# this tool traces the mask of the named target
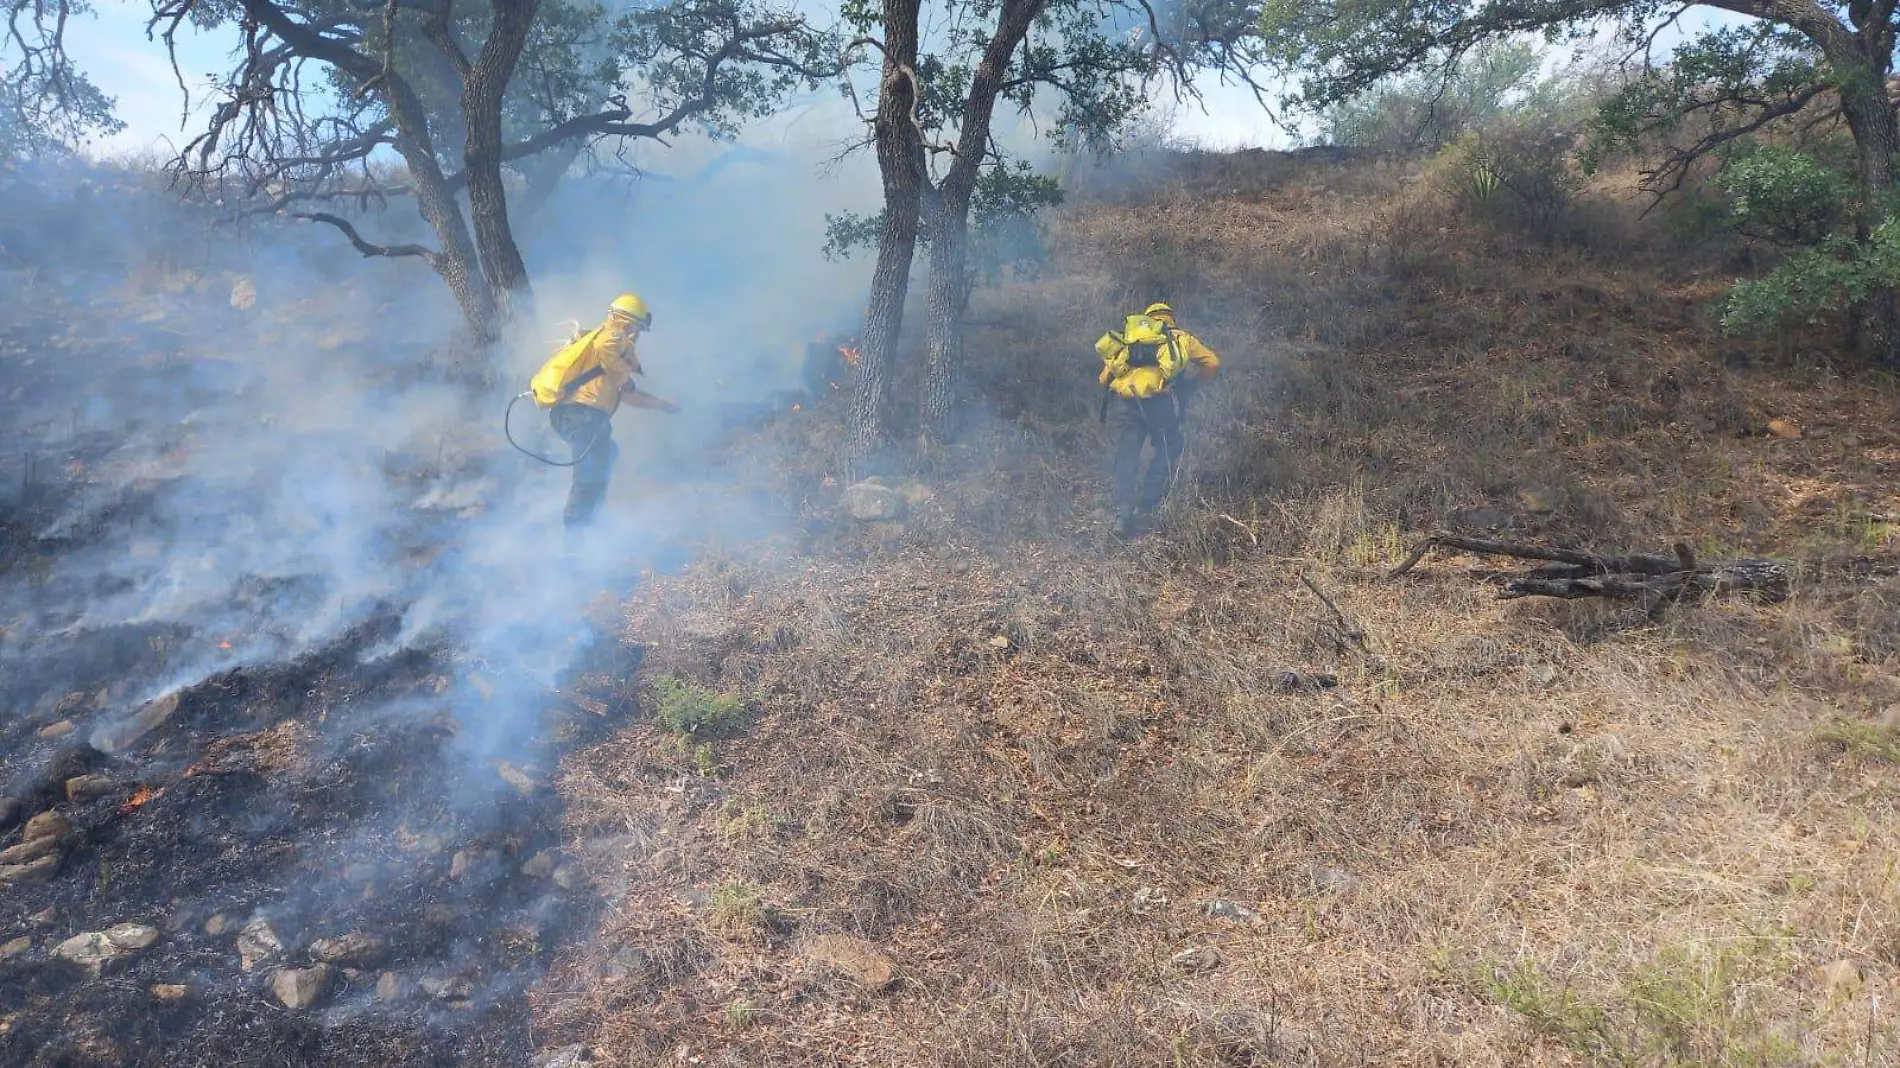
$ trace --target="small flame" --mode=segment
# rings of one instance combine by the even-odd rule
[[[860,359],[860,349],[856,346],[845,344],[839,344],[838,349],[846,365],[854,368],[858,366]]]
[[[802,412],[802,405],[794,403],[790,410],[794,413]]]
[[[130,814],[158,796],[161,792],[153,789],[145,785],[141,785],[135,793],[117,810],[117,814],[122,817]]]

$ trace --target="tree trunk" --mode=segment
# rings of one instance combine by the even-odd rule
[[[498,299],[498,311],[504,324],[532,313],[532,296],[526,267],[511,229],[502,174],[502,107],[505,93],[527,39],[539,0],[492,0],[493,24],[479,54],[464,75],[461,104],[466,130],[464,162],[475,241],[483,270]]]
[[[885,440],[885,406],[916,245],[921,191],[923,183],[922,136],[915,119],[917,85],[915,71],[918,48],[918,22],[921,0],[883,0],[884,62],[873,132],[884,192],[884,215],[861,342],[851,410],[849,452],[858,461],[876,450]]]
[[[494,293],[479,267],[478,257],[463,216],[437,160],[432,143],[423,106],[410,87],[399,77],[391,76],[385,97],[398,132],[395,147],[406,163],[414,188],[419,212],[435,234],[440,247],[430,262],[451,290],[475,339],[485,346],[500,337],[500,319]]]
[[[1857,238],[1864,243],[1886,222],[1895,185],[1895,153],[1900,151],[1900,131],[1886,91],[1886,77],[1890,62],[1890,51],[1873,58],[1863,58],[1855,70],[1843,70],[1839,59],[1833,62],[1841,77],[1840,95],[1845,116],[1856,145],[1862,203],[1857,225]],[[1877,288],[1850,310],[1855,337],[1862,351],[1890,367],[1900,368],[1900,310],[1892,285]]]
[[[994,108],[1008,74],[1011,59],[1047,0],[1005,0],[999,14],[996,30],[972,76],[953,164],[939,185],[932,214],[930,273],[926,294],[928,353],[921,414],[922,432],[926,439],[948,440],[959,399],[958,387],[962,353],[962,319],[968,295],[967,260],[968,213],[975,185],[990,148],[990,133]]]

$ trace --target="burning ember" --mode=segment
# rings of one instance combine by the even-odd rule
[[[846,365],[854,368],[858,366],[860,361],[860,350],[858,346],[850,344],[838,344],[838,350]]]
[[[142,784],[133,795],[118,808],[117,814],[122,817],[130,814],[160,795],[161,791],[155,790],[148,786]]]

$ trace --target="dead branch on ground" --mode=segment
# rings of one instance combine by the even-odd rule
[[[1549,548],[1441,533],[1423,540],[1388,578],[1405,576],[1433,549],[1448,549],[1477,554],[1546,562],[1528,572],[1503,576],[1499,600],[1538,596],[1566,599],[1604,598],[1636,600],[1650,618],[1658,619],[1670,604],[1700,601],[1713,594],[1747,591],[1773,601],[1787,597],[1792,566],[1786,561],[1763,559],[1698,561],[1686,544],[1677,543],[1672,554],[1636,554],[1608,556],[1571,550]]]

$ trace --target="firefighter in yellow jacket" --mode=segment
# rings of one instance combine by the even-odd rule
[[[1153,512],[1169,487],[1185,447],[1182,424],[1189,395],[1218,370],[1220,359],[1207,345],[1177,326],[1171,306],[1158,302],[1125,319],[1123,331],[1104,334],[1094,347],[1104,363],[1097,379],[1104,388],[1101,417],[1106,422],[1111,403],[1117,405],[1118,432],[1114,458],[1113,496],[1117,533],[1131,534],[1138,514]],[[1143,448],[1152,442],[1155,453],[1143,479]]]
[[[632,377],[643,373],[636,352],[636,340],[652,323],[652,314],[639,295],[624,294],[613,301],[606,321],[562,348],[536,374],[529,384],[537,405],[548,411],[552,427],[577,459],[573,466],[573,480],[563,515],[564,524],[570,531],[586,525],[593,517],[605,493],[618,449],[611,436],[611,419],[623,400],[632,406],[672,413],[680,410],[676,403],[638,390]]]

